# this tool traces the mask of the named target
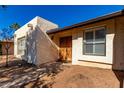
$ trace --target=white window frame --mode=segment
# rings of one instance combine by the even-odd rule
[[[24,36],[25,37],[18,38],[17,43],[17,52],[19,55],[23,55],[25,51],[26,45],[26,37]],[[25,43],[23,44],[25,44],[23,49],[20,50],[19,48],[20,46],[19,45],[20,41],[22,44],[22,40],[25,40]],[[20,53],[20,51],[21,51],[21,52]]]
[[[106,56],[106,27],[104,26],[100,27],[97,27],[86,29],[83,34],[84,39],[83,40],[83,55],[87,55],[98,56]],[[85,45],[89,43],[90,44],[90,42],[86,42],[86,38],[85,40],[86,36],[86,33],[89,32],[93,32],[93,42],[91,42],[92,45],[93,43],[93,53],[85,53],[85,51],[84,48],[85,50],[84,45]],[[96,43],[95,38],[96,37],[95,34],[96,30],[100,30],[101,29],[105,29],[105,41],[97,41]],[[96,54],[95,51],[95,46],[97,44],[104,44],[105,46],[105,48],[104,51],[105,49],[104,54]],[[95,45],[94,45],[94,44],[95,44]]]

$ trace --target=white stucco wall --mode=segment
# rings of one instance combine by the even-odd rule
[[[50,37],[46,36],[48,35],[43,33],[45,33],[49,30],[58,28],[58,25],[55,24],[51,22],[37,16],[38,17],[36,17],[26,24],[16,31],[14,34],[15,38],[14,36],[14,53],[15,57],[28,61],[30,63],[37,64],[37,65],[41,63],[42,63],[43,60],[39,60],[39,57],[43,58],[44,57],[46,57],[48,55],[44,55],[46,54],[42,51],[45,51],[49,53],[49,52],[54,51],[54,50],[50,50],[50,45],[51,47],[55,47],[54,48],[56,52],[58,52],[57,49],[57,47],[55,45],[53,46],[52,41],[51,42],[48,38]],[[26,43],[25,54],[21,54],[21,55],[17,53],[17,47],[18,49],[17,42],[18,44],[17,40],[20,38],[23,38],[21,37],[26,37]],[[51,58],[51,55],[49,59],[48,57],[48,61],[52,61],[53,59],[56,60],[58,59],[58,55],[59,54],[55,53],[56,55],[53,56],[53,54]],[[29,25],[27,24],[31,24],[33,27],[32,31],[31,28],[27,26]],[[38,47],[40,46],[44,46],[46,50],[42,49],[44,48]],[[47,43],[46,41],[44,45],[43,42],[46,40],[49,40]],[[42,55],[40,56],[39,55],[41,54],[37,54],[37,51],[41,53]],[[36,29],[38,26],[39,30]],[[43,36],[44,34],[45,36],[45,38]],[[39,39],[42,38],[43,38],[45,39]],[[43,56],[43,57],[41,57],[41,56]],[[41,33],[38,33],[39,32]],[[49,42],[51,43],[48,43]],[[55,56],[57,57],[54,57]],[[38,62],[39,61],[41,62]]]
[[[17,51],[17,46],[18,48],[17,44],[17,41],[18,39],[23,37],[27,37],[27,33],[28,33],[30,28],[26,25],[31,24],[35,27],[37,24],[37,18],[32,19],[30,22],[29,22],[16,31],[15,30],[14,37],[14,56],[18,58],[22,58],[23,55],[25,54],[21,55],[19,55]],[[24,60],[26,57],[23,58]]]
[[[102,22],[99,24],[100,23],[92,25],[90,26],[90,25],[81,29],[80,27],[80,31],[76,32],[78,33],[73,33],[72,36],[72,64],[81,64],[82,61],[82,63],[85,62],[94,62],[103,63],[112,64],[113,62],[113,43],[115,34],[114,31],[114,21],[112,20],[108,20],[108,24],[107,22]],[[105,23],[106,23],[106,32],[107,30],[106,37],[106,56],[97,56],[87,55],[83,55],[83,31],[88,27],[89,29],[89,27],[93,27],[98,26],[105,25]]]
[[[119,17],[108,19],[106,20],[93,23],[78,27],[77,27],[56,33],[50,34],[50,36],[54,36],[54,37],[53,41],[59,46],[60,41],[59,40],[60,37],[71,36],[72,34],[72,64],[75,65],[79,65],[88,66],[104,68],[112,68],[118,70],[124,70],[124,42],[123,44],[124,38],[124,16],[119,16]],[[83,55],[83,33],[85,30],[85,29],[97,27],[101,27],[99,26],[105,26],[106,28],[106,56],[93,56]]]
[[[59,53],[58,48],[56,45],[43,30],[42,32],[41,29],[38,27],[37,26],[36,33],[36,47],[37,53],[36,51],[37,59],[37,63],[35,64],[40,65],[42,62],[42,64],[47,63],[56,62],[57,61],[59,57]]]
[[[113,58],[113,42],[114,34],[112,34],[106,35],[106,56],[95,56],[87,55],[83,55],[83,42],[82,44],[83,41],[83,33],[77,33],[79,34],[74,34],[72,38],[73,39],[72,42],[73,46],[72,44],[72,64],[76,64],[78,60],[87,61],[93,61],[97,62],[106,63],[112,64]],[[82,35],[81,37],[78,35]]]

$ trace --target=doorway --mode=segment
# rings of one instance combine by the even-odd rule
[[[69,36],[65,37],[61,37],[60,40],[60,50],[59,54],[60,58],[61,61],[70,62],[72,61],[72,36]]]

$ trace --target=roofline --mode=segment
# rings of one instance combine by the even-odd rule
[[[123,10],[116,12],[112,13],[102,16],[88,20],[88,21],[81,22],[76,24],[74,24],[70,26],[66,26],[66,27],[53,30],[47,32],[47,34],[49,34],[58,33],[58,32],[70,29],[77,27],[83,26],[89,24],[93,23],[104,20],[111,19],[111,18],[119,16],[124,15],[124,10]]]

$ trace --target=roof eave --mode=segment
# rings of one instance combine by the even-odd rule
[[[83,26],[89,24],[93,23],[104,20],[110,19],[114,17],[120,16],[124,14],[124,10],[121,10],[121,11],[109,14],[102,16],[92,19],[91,19],[87,21],[82,22],[69,26],[56,30],[51,31],[47,32],[49,34],[58,33],[58,32],[70,29],[77,27]]]

